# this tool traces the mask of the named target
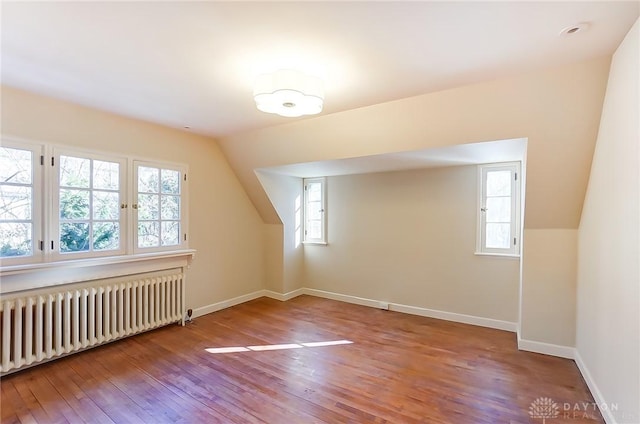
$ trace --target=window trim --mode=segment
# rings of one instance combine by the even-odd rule
[[[316,245],[327,245],[327,195],[326,197],[327,189],[326,177],[317,177],[315,178],[304,178],[303,181],[304,205],[303,212],[304,217],[303,222],[303,244]],[[307,184],[309,183],[317,183],[321,184],[321,211],[322,217],[320,221],[321,227],[321,238],[312,238],[308,237],[308,215],[309,217],[308,208],[308,195]]]
[[[521,197],[522,187],[522,183],[521,162],[508,162],[485,164],[478,165],[477,212],[477,223],[476,246],[475,254],[483,256],[495,256],[519,258],[521,254],[521,219],[522,213],[521,209],[522,201]],[[486,225],[484,208],[486,203],[486,174],[491,171],[497,171],[499,170],[508,170],[512,172],[511,187],[512,192],[511,199],[511,236],[514,240],[509,249],[497,248],[484,248],[485,240]]]

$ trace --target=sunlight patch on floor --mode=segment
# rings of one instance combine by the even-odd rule
[[[205,349],[207,352],[215,354],[244,352],[253,351],[268,351],[277,350],[294,349],[316,347],[333,346],[351,344],[354,342],[347,340],[336,340],[334,341],[327,341],[317,342],[301,343],[279,344],[264,345],[241,347],[231,347],[209,348]]]

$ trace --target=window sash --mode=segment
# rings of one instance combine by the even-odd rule
[[[132,230],[133,252],[137,253],[179,249],[186,247],[186,186],[185,182],[186,168],[177,165],[140,161],[133,161],[133,209]],[[158,176],[157,187],[151,188],[149,184],[141,188],[140,183],[141,169],[158,170]],[[174,176],[177,172],[177,190],[168,190],[163,187],[163,175]],[[141,228],[151,229],[152,233],[147,239],[147,243],[154,243],[146,246],[140,232]],[[175,234],[175,243],[165,241],[164,235],[170,231]],[[177,215],[172,211],[177,204]],[[156,215],[150,217],[144,214]]]
[[[311,243],[326,244],[326,178],[303,179],[304,189],[304,243]]]
[[[76,150],[54,148],[53,153],[53,173],[51,177],[52,190],[51,197],[52,202],[50,219],[51,225],[52,245],[50,246],[52,257],[57,260],[120,255],[127,253],[128,230],[126,226],[126,195],[127,173],[126,159],[117,157],[85,152]],[[69,183],[63,175],[63,166],[70,158],[77,159],[88,165],[86,183]],[[118,183],[111,181],[107,187],[97,182],[99,170],[95,168],[101,163],[118,164]],[[87,210],[87,215],[63,217],[61,207],[63,201],[82,203],[78,207]],[[99,248],[101,230],[103,235],[112,234],[106,241],[115,236],[118,243],[117,248]],[[100,204],[101,195],[105,198],[107,204],[111,203],[110,217],[95,216]],[[88,243],[85,249],[74,250],[68,246],[78,241]],[[67,238],[67,244],[62,240]],[[115,193],[117,200],[113,198]]]
[[[43,260],[43,252],[40,248],[44,238],[43,233],[42,217],[43,211],[43,170],[41,164],[41,158],[43,154],[43,146],[26,142],[3,138],[1,147],[5,148],[29,152],[31,157],[31,169],[30,182],[14,182],[4,181],[0,183],[3,193],[8,187],[17,188],[24,188],[30,191],[29,201],[30,207],[30,217],[27,219],[0,219],[0,224],[25,224],[30,227],[31,237],[29,245],[29,254],[12,256],[4,256],[0,257],[1,264],[6,266],[40,262]]]
[[[476,252],[483,254],[512,255],[516,256],[520,254],[520,179],[520,162],[480,165],[478,176],[479,183],[478,196],[478,230]],[[490,173],[501,173],[505,171],[509,173],[508,193],[503,191],[493,195],[488,192],[488,184]],[[488,244],[492,237],[498,233],[502,235],[493,238],[498,239],[503,238],[507,245],[501,246]],[[508,218],[504,216],[506,212],[500,206],[504,207],[508,205]],[[508,234],[505,239],[504,235],[505,229]],[[497,190],[503,190],[507,187],[501,187]]]

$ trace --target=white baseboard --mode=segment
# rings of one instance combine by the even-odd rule
[[[201,307],[193,309],[193,313],[192,318],[194,318],[224,309],[265,296],[265,290],[259,290],[254,292],[223,301]]]
[[[348,303],[371,307],[379,308],[380,303],[374,300],[331,292],[315,289],[304,288],[303,291],[304,294],[328,299],[340,301]]]
[[[264,294],[263,295],[270,298],[282,301],[287,301],[301,295],[305,294],[304,291],[305,289],[300,288],[283,294],[270,290],[263,290]]]
[[[574,359],[586,383],[594,398],[595,403],[599,405],[609,405],[596,384],[581,356],[578,350],[575,348]],[[600,411],[604,419],[607,424],[617,424],[617,421],[609,408],[601,408]]]
[[[560,357],[570,359],[575,359],[575,348],[568,346],[558,345],[535,341],[522,339],[518,332],[518,349],[520,350]]]
[[[319,290],[318,289],[303,289],[304,294],[320,297],[376,308],[380,308],[381,303],[388,305],[388,309],[393,311],[410,314],[479,326],[515,332],[517,328],[517,323],[486,318],[449,312],[442,311],[419,307],[399,304],[358,297]]]
[[[508,331],[512,332],[516,332],[517,328],[517,323],[463,314],[405,305],[391,303],[389,309],[394,311],[444,320],[490,328]]]

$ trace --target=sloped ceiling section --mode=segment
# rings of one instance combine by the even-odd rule
[[[584,198],[606,85],[610,58],[606,57],[575,64],[408,98],[240,134],[218,140],[221,147],[265,222],[278,223],[279,219],[255,175],[255,169],[277,167],[301,163],[332,160],[446,147],[471,143],[522,138],[528,138],[525,228],[577,228]]]

